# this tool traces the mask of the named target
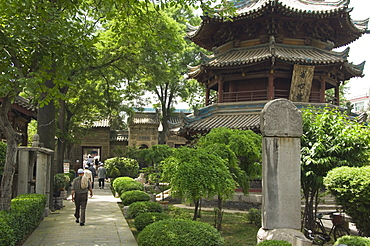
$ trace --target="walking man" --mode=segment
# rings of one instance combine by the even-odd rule
[[[80,223],[80,226],[84,226],[85,220],[85,215],[88,197],[88,191],[90,191],[90,197],[94,196],[93,195],[92,190],[91,183],[88,178],[84,177],[84,170],[82,169],[78,169],[78,177],[76,177],[73,181],[71,191],[72,201],[75,202],[75,213],[74,215],[76,219],[76,223]]]
[[[104,189],[104,182],[106,178],[107,180],[107,171],[105,167],[104,168],[104,163],[100,163],[100,167],[98,169],[98,177],[99,187],[100,189]]]

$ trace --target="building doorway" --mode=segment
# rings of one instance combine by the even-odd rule
[[[97,162],[101,161],[101,147],[91,146],[83,146],[82,149],[82,157],[83,163],[86,163],[90,157],[91,158],[93,159],[95,163],[99,163]]]

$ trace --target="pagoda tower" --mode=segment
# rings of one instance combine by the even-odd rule
[[[236,15],[229,18],[224,18],[217,15],[210,15],[202,16],[202,21],[199,27],[188,26],[188,38],[201,47],[213,53],[209,55],[202,55],[201,64],[195,67],[190,67],[189,77],[198,80],[206,88],[206,107],[201,109],[194,115],[184,118],[181,133],[188,136],[198,133],[207,132],[213,128],[223,126],[231,128],[259,130],[259,114],[264,105],[271,100],[279,98],[289,99],[298,107],[304,107],[309,105],[320,106],[339,106],[339,87],[345,81],[355,77],[362,77],[365,62],[357,65],[348,62],[349,48],[339,52],[335,48],[346,46],[368,32],[368,19],[358,21],[352,20],[350,15],[349,0],[241,0],[233,1],[236,9]]]

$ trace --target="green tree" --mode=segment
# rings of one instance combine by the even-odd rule
[[[331,169],[341,166],[361,166],[367,164],[369,159],[369,154],[368,149],[370,142],[369,128],[363,125],[347,119],[345,115],[337,109],[327,108],[323,109],[315,108],[302,109],[303,127],[303,135],[301,138],[301,184],[305,201],[305,208],[303,221],[305,228],[313,228],[318,204],[319,204],[319,192],[323,185],[323,179]]]
[[[198,219],[199,209],[199,203],[201,198],[210,198],[216,195],[224,199],[228,198],[235,192],[236,185],[226,165],[226,161],[211,151],[204,148],[192,148],[183,147],[174,150],[174,155],[165,160],[163,166],[163,175],[170,182],[171,190],[173,195],[194,203],[195,206],[193,220]]]
[[[341,167],[335,168],[328,172],[327,176],[324,179],[324,183],[326,187],[335,197],[337,203],[341,205],[345,211],[352,219],[360,233],[361,236],[370,236],[370,212],[369,208],[370,204],[370,166],[366,166],[362,167]]]
[[[208,134],[203,136],[198,139],[197,146],[208,149],[219,156],[226,161],[226,164],[230,173],[238,185],[243,188],[244,194],[248,194],[251,180],[260,176],[260,169],[261,165],[259,162],[261,158],[261,137],[257,134],[251,131],[246,131],[224,128],[216,128],[211,130]],[[223,200],[220,195],[218,198],[218,207],[216,211],[216,227],[220,232],[221,228],[223,204]],[[241,160],[243,160],[245,169],[244,170],[240,168]],[[238,149],[234,147],[239,146]]]
[[[115,61],[114,57],[123,58],[122,54],[138,54],[142,46],[136,46],[136,41],[140,41],[140,37],[145,37],[149,34],[153,37],[157,32],[150,33],[146,31],[149,25],[143,25],[151,22],[153,18],[152,13],[157,13],[161,9],[176,5],[185,6],[195,4],[194,0],[159,1],[153,12],[150,0],[140,1],[135,0],[103,1],[94,1],[47,0],[39,1],[33,0],[27,1],[15,0],[13,1],[1,1],[0,6],[2,16],[0,23],[3,28],[0,31],[0,54],[1,58],[0,63],[0,78],[1,88],[0,95],[3,99],[0,108],[0,129],[7,140],[8,145],[1,188],[0,209],[9,209],[17,149],[21,139],[12,127],[7,117],[11,105],[15,98],[23,90],[33,97],[33,101],[39,106],[38,127],[41,142],[48,148],[54,149],[54,139],[56,131],[56,115],[59,99],[65,100],[67,91],[77,83],[89,70],[102,68],[101,65]],[[110,52],[98,53],[98,40],[105,36],[99,34],[98,30],[112,30],[116,35],[112,37],[110,44],[116,44]],[[129,65],[124,69],[112,65],[111,71],[121,71],[123,75],[131,67]],[[125,36],[122,43],[118,38],[129,30],[138,30],[134,33],[129,32],[130,36]],[[123,80],[122,76],[119,81],[129,81],[133,76],[127,73]],[[132,15],[137,17],[136,25],[132,27]],[[64,132],[64,125],[59,126]],[[214,1],[206,1],[207,5]],[[125,27],[121,27],[123,22]],[[103,41],[103,45],[108,43]]]
[[[145,171],[146,172],[148,176],[148,180],[154,181],[159,188],[158,183],[164,180],[159,180],[161,179],[162,167],[161,163],[167,158],[171,156],[174,150],[174,149],[170,147],[167,145],[154,145],[147,149],[142,149],[140,155],[144,160],[147,166],[147,167]]]
[[[215,144],[225,144],[234,153],[238,160],[238,163],[241,169],[247,174],[248,180],[252,180],[261,177],[262,140],[261,136],[257,134],[250,130],[243,130],[231,129],[223,127],[212,129],[208,134],[198,139],[197,145],[202,147],[211,146],[211,147]]]
[[[132,86],[138,86],[141,93],[145,91],[153,95],[154,106],[160,108],[161,112],[161,122],[163,129],[160,133],[159,138],[159,144],[165,144],[169,130],[168,122],[173,113],[174,105],[179,99],[186,100],[190,92],[194,91],[198,84],[188,82],[185,76],[188,71],[187,65],[194,63],[199,52],[199,48],[189,41],[184,39],[186,27],[184,21],[195,18],[190,11],[186,11],[182,9],[177,9],[171,8],[161,12],[154,18],[150,21],[154,28],[148,30],[148,38],[142,41],[141,45],[142,49],[140,53],[140,64],[137,83]]]

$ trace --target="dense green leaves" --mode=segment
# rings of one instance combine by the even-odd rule
[[[324,180],[324,183],[328,190],[335,196],[336,200],[344,209],[347,214],[351,216],[362,236],[370,236],[370,209],[369,211],[370,203],[370,166],[365,166],[363,167],[339,167],[329,171]]]
[[[225,162],[222,158],[210,151],[204,148],[193,149],[185,147],[176,149],[173,156],[165,160],[163,166],[163,175],[170,182],[173,195],[184,199],[188,201],[197,203],[202,198],[210,198],[217,195],[223,199],[229,198],[233,194],[236,187],[235,183],[229,171]],[[197,205],[194,212],[194,219],[196,219],[198,211]]]
[[[315,108],[302,109],[303,127],[303,135],[301,138],[301,182],[306,204],[305,209],[305,223],[311,223],[314,219],[314,210],[319,202],[319,191],[323,186],[323,179],[330,170],[336,167],[343,166],[361,166],[367,164],[369,159],[369,146],[370,142],[369,127],[350,120],[339,110],[330,108],[321,109]]]
[[[235,163],[237,163],[247,176],[246,178],[250,181],[261,176],[261,167],[262,141],[261,136],[250,130],[244,130],[230,129],[221,127],[213,129],[206,135],[200,138],[197,143],[198,146],[218,149],[215,152],[223,158],[228,160],[230,170],[235,171],[235,175],[238,175],[238,169]],[[239,185],[243,186],[244,185],[241,181]],[[236,156],[237,160],[234,160]]]

